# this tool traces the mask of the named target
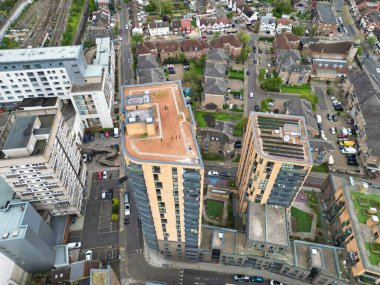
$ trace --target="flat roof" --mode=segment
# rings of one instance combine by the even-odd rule
[[[330,3],[326,2],[318,2],[317,5],[317,9],[319,13],[321,19],[323,23],[332,24],[337,24],[336,19],[331,9]]]
[[[90,274],[90,281],[92,285],[108,285],[110,281],[108,278],[109,274],[109,272],[108,274],[109,269],[91,269]]]
[[[31,62],[42,61],[72,59],[77,59],[81,52],[81,46],[65,46],[63,47],[50,47],[42,48],[20,49],[9,49],[0,51],[0,64],[7,63],[11,63],[24,62],[26,61]]]
[[[375,208],[378,210],[373,215],[376,217],[380,217],[380,184],[376,184],[372,181],[360,180],[353,177],[331,175],[335,189],[343,189],[347,209],[351,218],[351,224],[358,246],[360,255],[360,259],[363,263],[365,268],[380,273],[380,269],[378,265],[374,263],[371,263],[371,260],[376,260],[380,258],[380,254],[373,252],[370,248],[370,243],[376,243],[372,229],[366,226],[366,221],[372,216],[363,214],[371,208]]]
[[[96,64],[104,67],[108,67],[110,59],[111,47],[111,41],[109,37],[105,37],[107,38],[96,38],[96,46],[97,44],[96,56],[94,60],[93,59],[93,64]]]
[[[13,125],[5,143],[2,150],[5,150],[25,148],[28,144],[33,133],[33,126],[37,120],[37,116],[20,116],[22,117],[17,117]]]
[[[149,122],[155,124],[155,135],[138,135],[128,134],[123,127],[124,138],[123,142],[125,155],[129,157],[133,160],[170,162],[201,165],[202,162],[195,136],[195,123],[190,106],[185,105],[183,94],[180,82],[170,82],[149,84],[126,86],[123,87],[122,105],[124,109],[124,116],[127,121],[128,117],[127,107],[133,109],[132,100],[137,97],[135,95],[150,94],[150,101],[147,107],[142,107],[138,105],[139,101],[136,102],[135,110],[142,110],[152,108],[153,112],[153,117]],[[125,120],[123,125],[126,125]]]
[[[248,230],[247,235],[249,240],[253,241],[264,242],[280,245],[289,246],[288,233],[287,216],[285,208],[276,206],[262,205],[253,202],[249,203],[248,220]]]
[[[298,163],[304,165],[312,165],[313,163],[305,118],[301,116],[278,114],[251,112],[252,130],[254,137],[255,148],[263,156],[273,160],[280,160]]]
[[[22,223],[26,207],[31,207],[29,203],[23,202],[21,203],[9,204],[7,208],[0,210],[0,243],[7,240],[20,238],[23,237],[26,231],[26,226],[22,225]]]

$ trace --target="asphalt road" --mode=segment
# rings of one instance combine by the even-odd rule
[[[127,6],[124,1],[120,1],[122,9],[121,10],[120,17],[121,33],[122,31],[121,38],[122,36],[121,47],[120,69],[121,75],[121,85],[127,85],[132,84],[134,79],[133,72],[132,63],[133,57],[131,52],[131,48],[128,37],[129,37],[129,30],[126,29],[126,24],[129,24],[129,16],[127,12]]]

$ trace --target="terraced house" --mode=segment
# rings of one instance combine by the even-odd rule
[[[147,245],[152,249],[159,250],[167,257],[175,259],[190,261],[198,261],[201,229],[201,209],[203,193],[204,168],[195,136],[195,121],[192,114],[191,107],[185,104],[180,82],[166,82],[157,84],[125,86],[121,89],[122,104],[123,112],[121,134],[125,137],[122,141],[122,147],[126,164],[126,170],[129,175]]]

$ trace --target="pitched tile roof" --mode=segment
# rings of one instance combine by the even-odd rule
[[[206,77],[205,80],[204,92],[205,94],[218,95],[222,96],[226,95],[227,91],[226,83],[224,79],[220,78],[214,78]]]
[[[198,51],[203,49],[203,47],[200,41],[196,39],[187,39],[189,40],[184,40],[182,43],[182,50],[185,52]]]
[[[190,19],[181,19],[181,27],[183,28],[187,28],[191,27],[191,23]]]
[[[312,52],[316,52],[321,53],[321,52],[326,53],[345,54],[349,54],[348,53],[351,48],[353,44],[352,42],[338,41],[340,42],[328,43],[318,43],[309,45],[309,48]]]
[[[180,51],[180,44],[176,41],[168,41],[166,42],[158,42],[158,48],[160,51],[161,52],[171,52]]]
[[[207,77],[215,77],[224,78],[226,74],[226,70],[227,66],[225,63],[216,62],[212,62],[208,60],[207,59],[204,72],[204,76]]]

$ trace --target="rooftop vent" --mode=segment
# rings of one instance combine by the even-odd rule
[[[12,237],[17,237],[19,232],[20,231],[16,230],[14,232],[13,230]]]
[[[9,232],[7,232],[2,235],[2,239],[7,239],[9,235]]]

